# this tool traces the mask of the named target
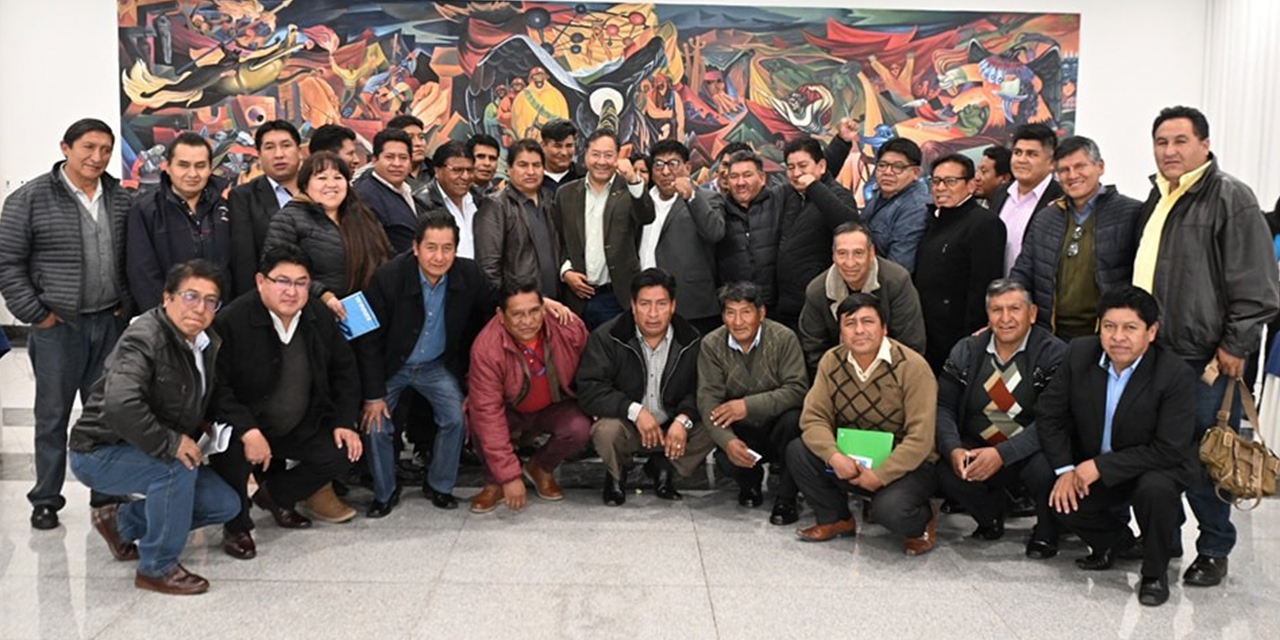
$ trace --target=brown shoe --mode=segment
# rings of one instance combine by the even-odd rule
[[[333,489],[332,483],[327,483],[304,501],[303,505],[311,515],[313,519],[336,524],[348,522],[357,516],[357,511],[342,501],[336,494]]]
[[[913,538],[906,539],[904,545],[904,552],[910,556],[918,556],[929,552],[934,548],[936,540],[936,527],[938,516],[938,509],[930,502],[931,515],[924,532],[921,536]]]
[[[471,512],[476,513],[488,513],[494,510],[499,502],[503,499],[503,491],[501,485],[489,484],[485,484],[480,493],[473,497],[470,507]]]
[[[278,525],[284,528],[294,529],[309,528],[312,524],[310,520],[292,508],[285,508],[275,503],[264,485],[260,485],[252,498],[253,503],[265,510],[269,511]]]
[[[532,483],[539,498],[549,501],[558,501],[563,499],[563,491],[556,481],[553,472],[545,470],[531,459],[524,467],[525,474]]]
[[[852,517],[846,520],[841,520],[827,524],[816,524],[808,528],[797,529],[796,533],[801,540],[809,542],[824,542],[836,537],[851,537],[856,535],[856,523]]]
[[[139,573],[135,575],[135,588],[173,595],[194,595],[206,592],[209,588],[209,581],[195,574],[190,573],[179,564],[175,564],[165,575],[157,577],[149,577]]]
[[[256,557],[256,545],[249,531],[237,532],[233,532],[224,527],[223,531],[222,546],[225,553],[233,558],[245,560]]]
[[[115,503],[91,509],[91,523],[106,542],[111,553],[119,561],[138,561],[139,555],[137,547],[132,541],[126,542],[119,535],[117,516],[119,505]]]

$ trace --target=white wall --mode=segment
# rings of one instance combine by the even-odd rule
[[[1145,177],[1152,172],[1149,127],[1160,107],[1178,103],[1204,107],[1205,26],[1210,0],[1166,0],[1156,3],[1115,0],[990,0],[968,3],[939,0],[867,0],[863,6],[878,8],[1079,12],[1081,16],[1081,57],[1077,132],[1097,139],[1108,162],[1108,179],[1133,196],[1143,197],[1149,188]],[[3,0],[0,4],[0,195],[5,195],[23,181],[46,170],[60,157],[57,142],[66,126],[79,117],[99,117],[119,128],[119,82],[115,3],[108,0]],[[792,5],[790,0],[704,0],[701,4]],[[797,5],[852,7],[852,1],[801,0]],[[1227,115],[1207,110],[1211,122]],[[1230,149],[1215,149],[1224,158],[1232,157]],[[109,170],[119,176],[118,157]]]

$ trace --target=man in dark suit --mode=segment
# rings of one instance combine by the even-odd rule
[[[560,269],[561,279],[573,295],[565,296],[566,302],[574,312],[582,317],[590,331],[623,311],[615,291],[628,296],[632,278],[640,271],[637,238],[640,226],[653,222],[655,216],[654,205],[630,161],[618,156],[619,146],[617,135],[609,129],[600,129],[588,138],[586,151],[587,177],[566,184],[556,192],[553,211],[566,259]]]
[[[1133,534],[1116,512],[1131,504],[1144,537],[1140,603],[1150,606],[1162,605],[1169,597],[1167,570],[1173,544],[1180,534],[1181,494],[1197,475],[1192,434],[1194,425],[1195,373],[1182,359],[1154,343],[1159,327],[1156,299],[1142,289],[1131,287],[1104,292],[1099,303],[1100,335],[1077,338],[1069,346],[1065,361],[1039,399],[1037,420],[1041,447],[1058,477],[1048,501],[1060,522],[1091,546],[1091,554],[1076,561],[1082,570],[1110,569],[1117,555],[1133,545]]]
[[[689,151],[681,142],[663,139],[650,148],[652,186],[649,192],[655,211],[655,220],[641,228],[639,254],[641,269],[658,268],[665,270],[677,279],[676,299],[682,315],[703,335],[721,325],[715,286],[715,244],[724,237],[725,224],[722,196],[708,189],[695,187],[689,177]]]
[[[424,212],[424,207],[413,195],[413,188],[409,180],[414,144],[409,134],[402,130],[388,128],[376,134],[373,141],[374,163],[371,169],[355,179],[354,188],[361,201],[373,211],[383,226],[394,253],[402,253],[410,249],[418,220]]]
[[[988,197],[988,209],[999,217],[1006,226],[1007,233],[1004,266],[1006,276],[1021,252],[1024,233],[1033,215],[1065,194],[1053,175],[1053,159],[1057,144],[1056,133],[1045,124],[1024,124],[1014,132],[1011,163],[1014,180],[1006,189],[998,189]]]
[[[270,218],[299,191],[296,182],[301,163],[299,148],[301,138],[296,128],[286,120],[272,120],[261,125],[255,133],[255,143],[263,175],[233,189],[228,197],[228,213],[231,238],[231,270],[232,298],[256,289],[255,280]]]
[[[453,492],[464,437],[462,403],[471,343],[497,307],[497,298],[492,285],[473,260],[455,256],[459,232],[455,219],[447,215],[429,215],[418,221],[411,252],[402,253],[378,269],[364,294],[381,327],[356,340],[361,382],[365,399],[362,420],[370,452],[370,469],[374,479],[375,501],[366,514],[369,518],[388,515],[399,499],[393,446],[396,429],[390,418],[404,391],[412,388],[429,401],[437,428],[429,471],[423,487],[435,506],[444,510],[458,507]]]

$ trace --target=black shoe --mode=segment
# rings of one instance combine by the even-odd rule
[[[1184,574],[1183,579],[1184,584],[1205,587],[1215,586],[1221,583],[1228,573],[1228,557],[1212,557],[1199,554]]]
[[[1117,558],[1125,560],[1144,560],[1144,536],[1137,536],[1131,545],[1117,552]],[[1170,558],[1175,559],[1182,558],[1184,551],[1180,540],[1170,547]]]
[[[444,510],[452,510],[458,508],[458,502],[455,496],[450,493],[443,493],[435,491],[428,483],[423,483],[423,490],[424,496],[427,497],[436,508]]]
[[[1085,557],[1076,559],[1075,562],[1080,569],[1088,571],[1098,571],[1110,569],[1113,565],[1115,560],[1115,550],[1110,548],[1094,552]]]
[[[660,452],[651,456],[644,466],[646,473],[654,483],[656,496],[664,500],[677,501],[682,500],[682,496],[675,487],[675,479],[676,475],[670,463]]]
[[[972,538],[987,541],[996,541],[1003,537],[1005,530],[1004,524],[1002,520],[997,520],[990,523],[984,524],[980,524],[970,536]]]
[[[774,505],[769,520],[771,524],[780,526],[793,524],[799,520],[798,509],[795,500],[786,500],[778,499]]]
[[[366,512],[366,517],[375,519],[384,517],[390,514],[396,505],[397,506],[400,498],[401,490],[399,486],[397,486],[390,498],[388,502],[384,503],[376,500],[375,499]]]
[[[966,512],[966,510],[960,503],[949,498],[945,498],[939,509],[944,514],[962,514]]]
[[[1141,604],[1147,606],[1158,606],[1164,604],[1168,599],[1170,594],[1167,576],[1161,575],[1162,576],[1152,578],[1146,577],[1142,577],[1138,597]]]
[[[33,528],[39,530],[50,530],[59,526],[59,520],[55,508],[45,505],[34,506],[30,519],[30,523]]]
[[[1033,538],[1027,544],[1025,554],[1028,558],[1039,560],[1045,560],[1055,557],[1058,553],[1058,548],[1057,543],[1049,540]]]
[[[738,502],[741,506],[751,508],[759,507],[763,502],[762,487],[758,486],[741,486],[738,495]]]
[[[605,485],[603,491],[603,501],[606,506],[620,506],[625,503],[626,496],[626,492],[624,483],[617,479],[613,478],[611,474],[607,474]]]

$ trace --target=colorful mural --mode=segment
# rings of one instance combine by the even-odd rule
[[[688,145],[703,176],[720,148],[735,140],[752,144],[777,170],[785,141],[804,134],[829,139],[844,116],[856,121],[861,150],[842,169],[841,178],[858,193],[869,175],[870,159],[883,141],[895,135],[916,139],[929,157],[954,151],[973,152],[1007,138],[1020,123],[1042,122],[1069,134],[1074,124],[1079,15],[605,3],[282,0],[118,0],[124,168],[128,181],[144,184],[157,180],[165,144],[183,130],[199,131],[214,141],[218,174],[244,180],[256,171],[252,132],[262,121],[284,117],[298,124],[305,138],[316,127],[334,122],[354,129],[366,143],[395,115],[408,112],[426,121],[429,147],[484,131],[504,141],[537,134],[538,126],[555,117],[571,118],[587,133],[604,126],[618,131],[625,145],[642,150],[661,138],[677,138]]]

